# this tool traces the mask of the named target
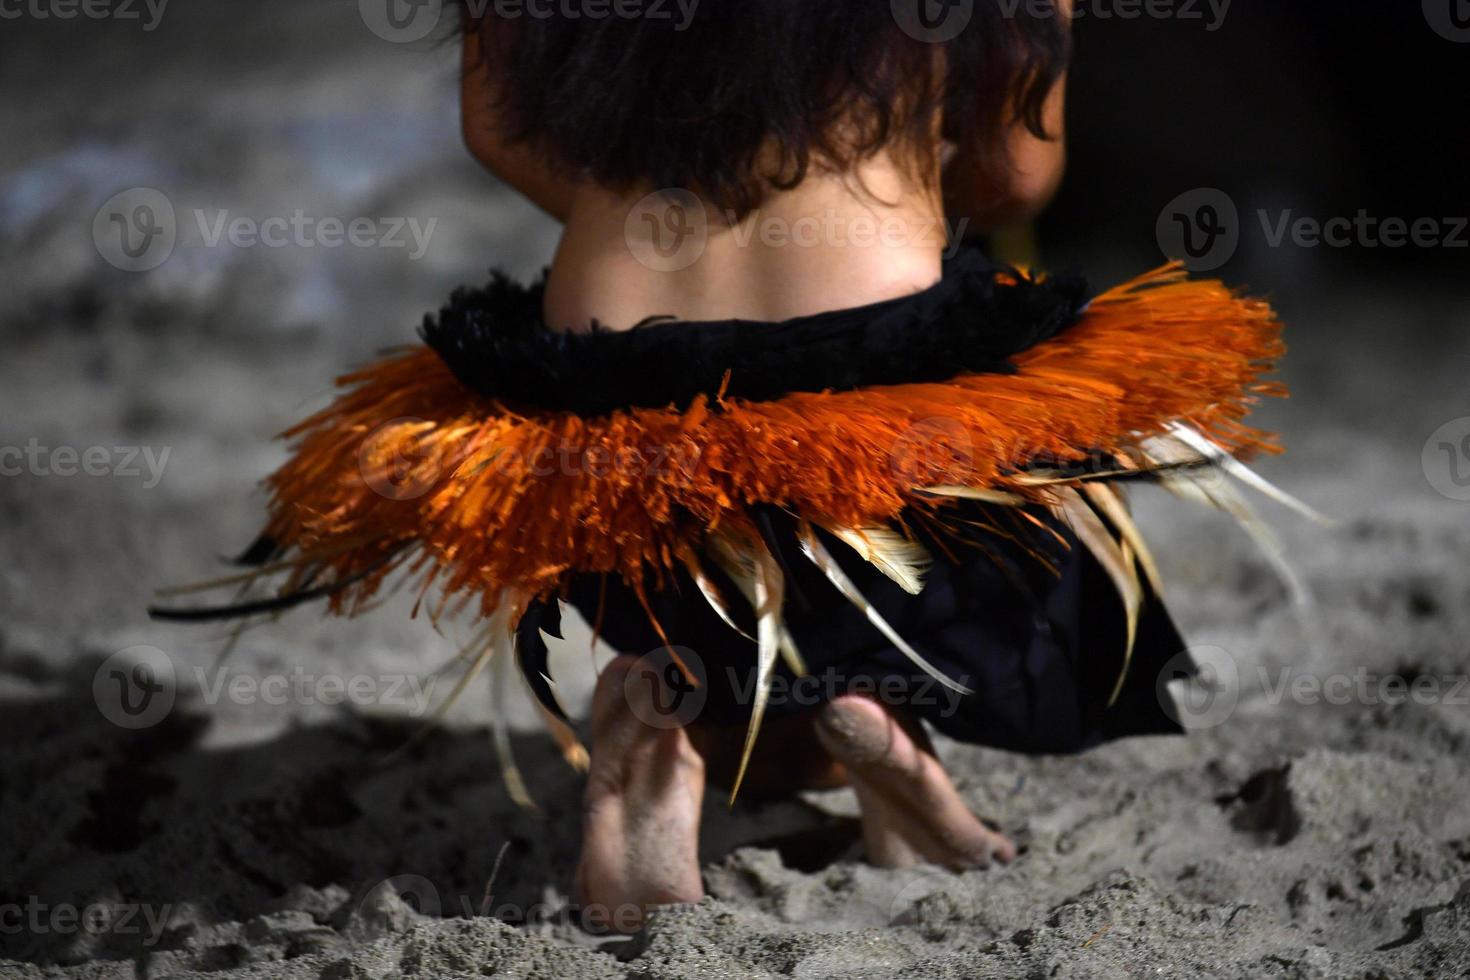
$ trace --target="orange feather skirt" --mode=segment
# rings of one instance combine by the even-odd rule
[[[1268,376],[1283,352],[1280,323],[1267,303],[1189,276],[1176,262],[1087,300],[1042,277],[976,265],[946,277],[946,292],[779,326],[768,343],[758,324],[652,324],[626,333],[559,339],[539,324],[510,324],[512,307],[534,322],[537,293],[497,281],[484,296],[456,297],[460,313],[480,301],[474,316],[444,314],[425,328],[428,341],[339,378],[336,401],[288,431],[292,456],[269,480],[270,518],[243,580],[272,583],[267,594],[228,607],[157,611],[175,618],[268,615],[304,599],[323,598],[337,615],[361,613],[390,580],[410,582],[431,619],[471,606],[486,626],[468,655],[475,666],[497,656],[518,660],[570,757],[582,756],[546,678],[543,631],[555,632],[548,610],[590,581],[609,582],[663,643],[676,648],[655,609],[690,603],[728,624],[756,676],[745,703],[753,740],[775,677],[811,669],[786,623],[793,562],[825,582],[919,672],[943,674],[920,640],[898,636],[902,602],[873,605],[854,567],[868,567],[895,595],[921,597],[934,565],[964,564],[990,544],[1055,567],[1066,562],[1054,548],[1083,553],[1120,614],[1116,650],[1095,653],[1119,671],[1095,697],[1114,705],[1161,588],[1156,567],[1123,499],[1124,486],[1149,482],[1239,515],[1240,499],[1216,474],[1239,475],[1241,459],[1279,451],[1274,438],[1244,422],[1255,403],[1286,391]],[[599,361],[630,377],[608,380]],[[896,321],[896,312],[941,310]]]

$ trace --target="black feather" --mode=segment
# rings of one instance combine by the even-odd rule
[[[284,551],[274,539],[265,534],[260,534],[245,551],[231,561],[233,565],[241,566],[256,567],[264,565],[281,557]]]
[[[729,375],[728,396],[769,401],[793,392],[845,391],[867,386],[942,381],[964,372],[1013,372],[1010,358],[1072,325],[1086,304],[1087,285],[1081,278],[1067,276],[1036,280],[1010,269],[1010,283],[996,282],[997,269],[978,249],[966,248],[947,264],[943,279],[930,289],[884,302],[773,323],[735,320],[692,322],[653,318],[629,330],[552,331],[541,318],[545,280],[523,287],[497,271],[484,289],[456,291],[440,313],[426,317],[420,334],[466,386],[483,395],[514,404],[597,417],[621,408],[685,406],[699,394],[714,396]]]
[[[353,574],[343,579],[283,595],[263,599],[217,606],[183,609],[153,606],[147,609],[151,619],[180,622],[200,622],[244,618],[261,614],[283,611],[308,602],[329,597],[382,568],[380,564]]]
[[[528,686],[539,703],[554,717],[570,725],[570,719],[566,716],[552,690],[549,679],[548,647],[540,631],[562,639],[560,606],[556,597],[534,601],[523,614],[516,628],[516,659]]]

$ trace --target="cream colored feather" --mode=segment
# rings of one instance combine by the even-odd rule
[[[823,525],[824,529],[841,540],[910,594],[917,595],[923,590],[925,575],[933,563],[933,558],[924,546],[889,528],[878,526],[868,526],[857,528]]]
[[[1274,530],[1261,519],[1242,494],[1229,484],[1222,481],[1214,484],[1205,483],[1193,476],[1184,476],[1210,501],[1211,505],[1232,517],[1235,521],[1253,540],[1288,590],[1294,604],[1303,609],[1313,607],[1311,593],[1287,555],[1286,547]]]
[[[1074,486],[1135,476],[1137,471],[1129,469],[1112,470],[1081,473],[1070,473],[1054,470],[1034,470],[1014,474],[1012,478],[1015,482],[1022,485],[1041,488],[1061,485]]]
[[[1154,594],[1162,596],[1163,592],[1162,579],[1155,559],[1123,500],[1115,488],[1104,484],[1084,484],[1081,488],[1094,505],[1117,529],[1131,549],[1149,582]]]
[[[498,610],[494,618],[498,623],[492,639],[493,644],[491,681],[492,709],[491,725],[493,742],[505,786],[512,800],[523,808],[534,811],[539,810],[529,793],[522,775],[514,759],[509,731],[508,708],[506,697],[511,681],[510,673],[514,666],[514,636],[508,612],[504,617]]]
[[[973,500],[1001,506],[1022,506],[1026,503],[1025,499],[1017,495],[1002,491],[978,487],[954,486],[947,485],[917,488],[918,492],[935,496]]]
[[[1155,476],[1162,487],[1182,499],[1203,504],[1229,515],[1252,539],[1287,589],[1294,603],[1300,610],[1311,611],[1314,605],[1310,591],[1287,556],[1285,545],[1271,527],[1260,518],[1243,495],[1222,477],[1224,469],[1218,462],[1203,454],[1203,448],[1195,443],[1202,441],[1208,447],[1220,451],[1196,432],[1197,439],[1158,437],[1144,444],[1148,454],[1167,463],[1183,463],[1193,459],[1209,467],[1202,472],[1184,469],[1161,472]],[[1320,632],[1314,621],[1307,624],[1315,635]],[[1315,618],[1308,611],[1308,619]]]
[[[692,552],[685,552],[683,557],[687,570],[695,582],[701,594],[722,620],[733,630],[753,642],[755,638],[738,626],[721,591],[702,566],[697,555]],[[741,576],[731,574],[731,578],[739,584]],[[753,587],[748,598],[753,601]],[[753,578],[753,568],[750,573]]]
[[[1233,477],[1282,505],[1315,522],[1325,526],[1334,526],[1336,522],[1309,505],[1271,483],[1192,427],[1176,422],[1167,427],[1175,438],[1220,467]]]
[[[758,608],[755,585],[757,566],[754,556],[744,550],[724,534],[712,534],[707,539],[707,550],[711,557],[734,583],[753,608]],[[778,630],[778,650],[789,669],[797,676],[806,676],[809,670],[783,621]],[[756,639],[735,624],[727,609],[716,606],[717,614],[741,635],[756,643]],[[709,602],[715,603],[701,585],[701,592]],[[719,594],[713,583],[709,584]],[[719,596],[719,602],[723,603],[723,597]]]
[[[1058,505],[1064,519],[1068,522],[1079,541],[1098,561],[1114,585],[1124,606],[1127,633],[1123,667],[1109,700],[1110,707],[1120,694],[1130,666],[1143,598],[1141,583],[1138,579],[1131,550],[1114,540],[1101,520],[1075,488],[1058,491]]]
[[[729,797],[732,806],[742,784],[767,706],[780,643],[781,611],[784,598],[784,579],[778,564],[762,541],[751,538],[749,545],[755,568],[754,586],[755,608],[757,619],[757,676],[750,720],[738,770]]]
[[[906,656],[924,671],[949,688],[965,695],[973,693],[970,689],[948,677],[930,663],[898,634],[865,597],[824,546],[810,523],[801,522],[798,531],[802,551],[828,578],[841,594],[862,611],[873,625]]]

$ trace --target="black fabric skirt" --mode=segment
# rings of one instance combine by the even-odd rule
[[[903,654],[797,550],[788,516],[771,510],[761,514],[768,542],[786,573],[785,622],[808,668],[799,680],[782,661],[773,682],[768,717],[810,710],[844,692],[865,693],[904,707],[956,740],[1030,754],[1071,754],[1119,737],[1182,731],[1168,711],[1162,671],[1186,646],[1159,597],[1148,595],[1121,694],[1108,705],[1125,662],[1126,624],[1122,603],[1105,571],[1064,525],[1039,508],[1028,512],[1048,529],[1037,528],[1010,509],[963,504],[966,533],[919,534],[937,559],[919,595],[909,594],[842,543],[824,535],[828,549],[891,626],[940,671],[974,692],[965,696],[941,685]],[[756,645],[721,619],[686,573],[649,597],[653,615],[699,682],[697,721],[741,725],[749,719],[756,673]],[[664,645],[638,598],[614,576],[576,578],[567,597],[606,642],[621,653],[659,657]],[[712,571],[745,633],[755,634],[753,614],[733,583]]]

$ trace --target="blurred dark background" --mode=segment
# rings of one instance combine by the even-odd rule
[[[0,21],[0,79],[6,91],[4,137],[0,142],[0,328],[11,341],[61,334],[79,345],[67,355],[99,379],[118,378],[131,352],[157,362],[206,337],[232,338],[234,365],[302,344],[326,367],[351,363],[408,338],[419,319],[457,284],[479,280],[492,264],[529,276],[550,260],[558,227],[479,168],[460,145],[455,55],[446,12],[428,35],[404,44],[384,39],[378,0],[134,3],[112,18],[37,16],[52,0],[37,0]],[[1070,97],[1070,168],[1059,198],[1039,223],[1040,264],[1085,272],[1101,287],[1134,275],[1177,250],[1158,230],[1224,195],[1233,211],[1232,232],[1207,265],[1215,275],[1274,298],[1293,327],[1295,383],[1328,374],[1310,347],[1315,340],[1348,336],[1336,309],[1400,303],[1384,323],[1356,329],[1371,350],[1392,333],[1397,356],[1441,351],[1469,291],[1470,26],[1467,0],[1349,0],[1328,4],[1231,0],[1095,0],[1081,5]],[[421,256],[406,248],[202,248],[196,218],[288,216],[298,209],[313,217],[404,216],[435,225]],[[169,260],[149,272],[124,272],[103,259],[91,236],[98,209],[116,193],[139,186],[160,190],[177,210],[180,239]],[[1262,221],[1353,219],[1361,213],[1373,220],[1431,221],[1441,245],[1373,248],[1355,231],[1344,246],[1273,244]],[[6,414],[19,432],[65,426],[25,394],[52,370],[22,371]],[[290,410],[220,412],[245,453]],[[189,415],[149,383],[130,412],[145,417]],[[305,367],[290,403],[319,390]]]
[[[0,310],[7,328],[92,318],[114,301],[143,293],[192,307],[192,314],[216,323],[236,309],[259,327],[357,320],[354,297],[370,296],[379,326],[355,325],[376,340],[392,338],[455,282],[478,277],[492,262],[529,272],[548,260],[556,229],[475,169],[457,144],[453,49],[438,33],[412,43],[390,43],[373,34],[355,1],[173,4],[155,11],[140,0],[127,19],[21,15],[0,22],[0,76],[6,84],[6,138],[0,142],[0,257],[7,261],[9,290]],[[1470,213],[1465,171],[1470,159],[1470,26],[1465,0],[1351,0],[1338,3],[1099,0],[1082,6],[1071,92],[1071,167],[1061,195],[1041,224],[1045,262],[1093,270],[1101,280],[1129,274],[1161,257],[1155,222],[1168,203],[1198,188],[1219,188],[1238,206],[1242,241],[1221,274],[1276,293],[1302,277],[1362,273],[1459,285],[1470,248],[1270,247],[1256,213],[1325,219],[1365,212],[1378,219],[1448,219]],[[441,217],[426,262],[404,263],[402,253],[310,255],[204,254],[194,250],[156,274],[115,273],[83,248],[93,211],[115,191],[139,184],[163,189],[179,206],[267,213],[284,198],[310,212],[360,212],[365,202]]]
[[[1362,273],[1373,276],[1431,277],[1450,285],[1462,284],[1470,267],[1470,248],[1316,248],[1305,256],[1267,248],[1252,212],[1268,208],[1274,221],[1283,209],[1322,220],[1366,210],[1371,216],[1404,219],[1464,217],[1470,209],[1466,170],[1470,163],[1470,92],[1470,6],[1455,0],[1347,0],[1339,3],[1277,3],[1237,0],[1212,32],[1213,12],[1201,1],[1202,19],[1082,19],[1077,34],[1078,51],[1071,91],[1071,166],[1061,196],[1042,223],[1053,253],[1081,264],[1104,243],[1137,259],[1155,248],[1153,220],[1177,194],[1201,187],[1220,188],[1234,198],[1247,225],[1236,260],[1224,273],[1283,294],[1295,276]],[[1436,2],[1467,24],[1456,43],[1439,34],[1430,23]]]

